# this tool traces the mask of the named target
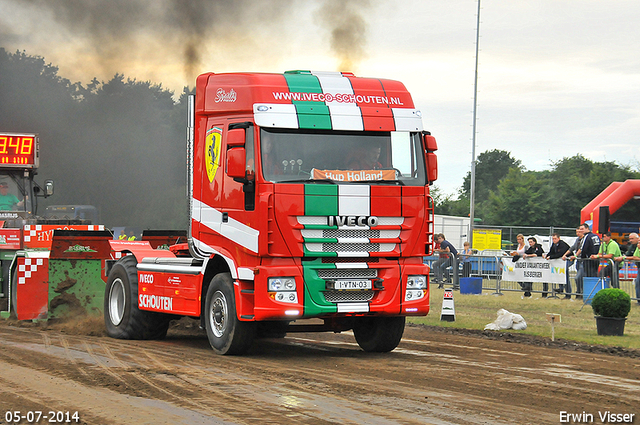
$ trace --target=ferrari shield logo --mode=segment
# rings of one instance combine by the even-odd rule
[[[205,161],[208,179],[211,183],[215,179],[216,173],[218,169],[220,161],[220,157],[222,129],[216,127],[209,129],[206,136],[205,151]]]

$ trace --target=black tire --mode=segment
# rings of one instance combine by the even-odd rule
[[[11,275],[11,280],[10,284],[11,286],[10,291],[11,295],[10,306],[10,313],[11,317],[17,318],[17,267],[12,270]]]
[[[4,293],[4,297],[8,297],[8,294],[10,290],[9,286],[11,285],[9,278],[9,271],[11,265],[11,261],[7,260],[0,260],[0,267],[2,274],[2,288],[0,288],[0,292]]]
[[[133,255],[127,255],[116,262],[110,271],[104,297],[104,318],[107,334],[111,337],[121,339],[163,339],[166,335],[171,317],[170,315],[142,310],[138,309],[138,282],[136,265],[137,261]]]
[[[232,279],[229,273],[219,273],[213,277],[207,291],[205,302],[204,318],[207,335],[211,346],[216,353],[224,355],[236,355],[246,353],[254,342],[256,331],[256,327],[254,322],[239,321],[236,313],[234,289]]]
[[[403,335],[405,324],[405,316],[397,317],[371,317],[361,318],[357,320],[357,324],[353,327],[354,336],[359,346],[366,352],[389,352],[395,349],[401,341]]]

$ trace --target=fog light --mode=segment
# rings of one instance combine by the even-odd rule
[[[298,301],[296,292],[278,292],[274,294],[272,294],[275,301],[276,301],[284,303],[297,303]]]
[[[405,296],[405,301],[413,301],[421,299],[425,297],[426,293],[426,291],[421,289],[417,290],[413,289],[410,289],[406,291]]]

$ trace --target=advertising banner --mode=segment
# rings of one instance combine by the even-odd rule
[[[566,261],[560,259],[552,260],[548,260],[538,257],[524,259],[520,258],[515,262],[512,261],[512,257],[507,257],[502,259],[502,281],[529,282],[542,282],[562,284],[566,283]]]

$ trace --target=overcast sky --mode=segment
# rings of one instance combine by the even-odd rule
[[[60,67],[59,75],[85,84],[95,77],[106,82],[117,72],[139,80],[151,80],[179,93],[184,85],[193,86],[196,74],[208,71],[219,72],[246,71],[279,72],[291,69],[352,70],[359,76],[390,78],[404,82],[422,113],[425,126],[439,140],[439,187],[449,194],[455,192],[470,169],[477,0],[305,0],[0,0],[0,46],[14,53],[18,48]],[[481,12],[476,154],[493,149],[507,150],[529,170],[548,169],[553,162],[579,153],[594,161],[615,161],[638,170],[640,157],[640,3],[636,0],[483,0]]]

